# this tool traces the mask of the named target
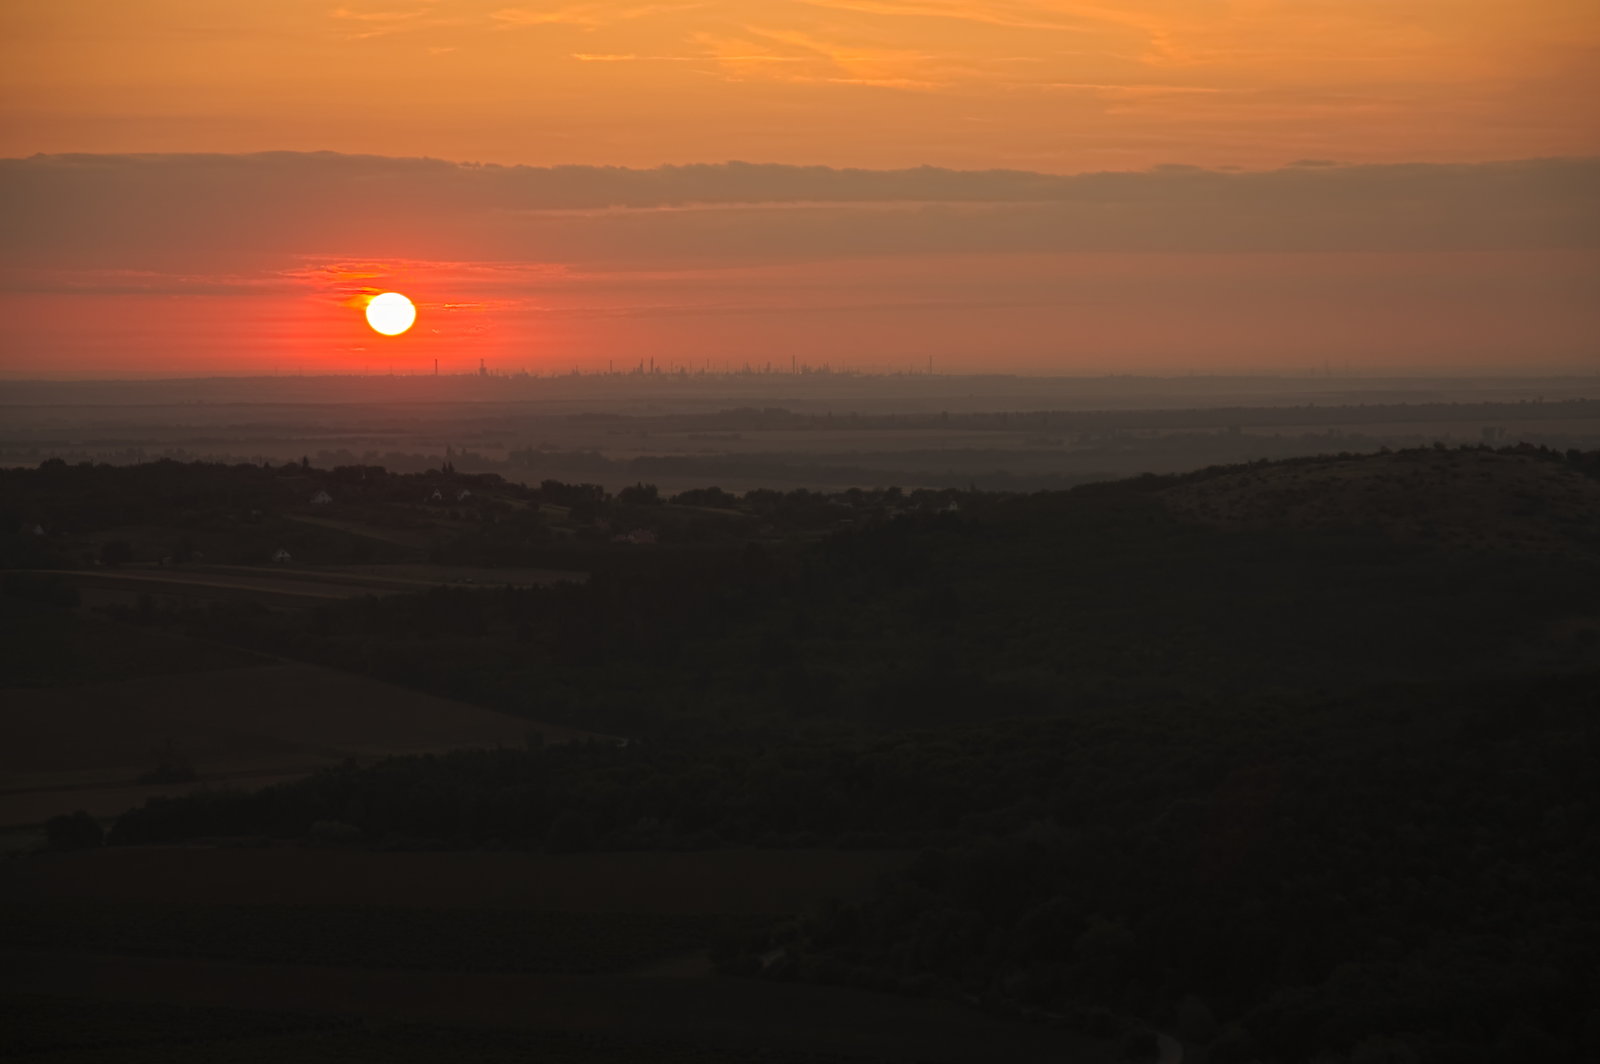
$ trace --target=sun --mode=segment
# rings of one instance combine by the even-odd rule
[[[416,308],[409,298],[397,292],[386,292],[374,297],[367,305],[365,313],[369,324],[375,331],[392,337],[406,332],[413,324],[416,318]]]

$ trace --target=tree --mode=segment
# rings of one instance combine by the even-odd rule
[[[1218,1036],[1218,1025],[1211,1010],[1204,1001],[1191,993],[1178,1002],[1176,1017],[1178,1032],[1185,1042],[1201,1045],[1211,1044]]]
[[[673,497],[670,501],[678,505],[695,506],[728,509],[734,508],[738,502],[738,497],[715,486],[706,488],[687,490]]]
[[[1098,914],[1090,918],[1088,928],[1079,937],[1075,945],[1075,953],[1093,979],[1107,982],[1119,982],[1127,976],[1132,968],[1136,942],[1133,933],[1119,920],[1112,920]]]
[[[569,853],[586,851],[592,846],[594,827],[590,817],[575,810],[569,809],[559,814],[551,824],[546,836],[545,849],[551,853]]]
[[[81,604],[78,589],[63,580],[60,576],[18,571],[6,573],[0,580],[0,593],[6,596],[58,607],[74,608]]]
[[[48,845],[53,849],[79,849],[99,847],[103,843],[104,831],[98,822],[85,811],[80,809],[72,813],[51,818],[46,825]]]
[[[619,502],[628,505],[637,505],[650,506],[657,505],[661,502],[657,485],[639,482],[632,486],[624,488],[619,492],[617,498]]]

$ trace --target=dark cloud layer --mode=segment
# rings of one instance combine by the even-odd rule
[[[593,266],[702,265],[886,255],[1162,251],[1178,252],[1594,249],[1600,244],[1600,159],[1556,159],[1453,165],[1298,165],[1267,172],[1223,172],[1180,167],[1064,176],[1016,171],[858,170],[735,163],[638,169],[599,167],[509,167],[326,153],[264,153],[244,155],[62,155],[0,160],[0,203],[5,204],[1,261],[10,270],[140,269],[248,273],[291,258],[318,255],[558,262]]]

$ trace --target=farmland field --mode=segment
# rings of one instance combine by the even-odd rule
[[[764,921],[840,898],[861,897],[882,875],[903,865],[910,855],[895,851],[784,851],[624,852],[560,855],[513,853],[380,852],[281,846],[114,848],[10,864],[0,869],[0,939],[15,948],[280,963],[467,971],[575,974],[628,971],[673,956],[700,956],[715,940],[756,930]],[[705,974],[709,968],[680,968],[677,973]]]
[[[557,855],[484,852],[391,853],[276,847],[257,849],[147,846],[57,855],[0,869],[0,898],[12,901],[46,898],[68,901],[179,902],[243,905],[277,903],[338,905],[362,902],[393,907],[438,908],[469,904],[489,908],[573,912],[646,912],[677,914],[763,914],[795,911],[828,897],[860,893],[907,858],[900,851],[720,850],[689,852],[605,852]]]
[[[884,874],[904,864],[909,855],[894,851],[785,851],[623,852],[565,855],[509,853],[378,852],[274,846],[114,848],[13,864],[0,873],[0,938],[14,947],[303,964],[576,974],[621,971],[669,956],[700,953],[720,936],[752,930],[769,918],[806,909],[833,898],[862,896]]]
[[[80,807],[97,816],[113,816],[153,795],[231,781],[260,785],[355,759],[469,747],[522,746],[536,730],[548,741],[563,741],[584,734],[310,665],[273,663],[251,667],[149,676],[80,686],[10,689],[0,721],[0,826],[33,823]],[[140,785],[140,778],[175,760],[193,771],[193,783],[174,779]]]
[[[195,673],[268,664],[272,660],[250,651],[207,641],[203,642],[149,628],[140,628],[112,623],[80,612],[55,609],[0,595],[0,665],[0,689],[75,686],[178,673]]]
[[[480,1064],[505,1064],[536,1059],[547,1064],[741,1064],[749,1059],[748,1051],[610,1038],[589,1033],[539,1032],[453,1027],[417,1022],[380,1023],[366,1017],[264,1011],[259,1009],[173,1005],[150,1002],[87,1001],[23,993],[2,1001],[16,1021],[0,1032],[0,1051],[9,1059],[43,1059],[55,1064],[98,1064],[102,1062],[165,1064],[211,1064],[222,1056],[231,1062],[273,1064],[288,1060],[317,1064],[321,1062],[380,1061],[384,1064],[468,1060]],[[841,1059],[833,1055],[770,1051],[760,1057],[768,1064],[824,1064]]]
[[[868,1060],[884,1063],[973,1064],[1001,1059],[1018,1064],[1080,1064],[1117,1059],[1115,1042],[998,1018],[936,1000],[897,997],[844,988],[724,978],[691,980],[357,969],[130,957],[13,953],[0,956],[0,1007],[32,1020],[7,1038],[29,1038],[9,1058],[60,1061],[341,1061],[538,1060],[582,1064],[766,1061],[781,1064]],[[145,1056],[126,1055],[115,1042],[143,1034]],[[166,1029],[151,1019],[174,1013],[182,1017]],[[94,1034],[112,1044],[97,1048]],[[65,1011],[78,1022],[60,1022]]]
[[[577,975],[616,972],[701,950],[721,935],[757,932],[763,923],[757,918],[701,914],[536,912],[469,907],[450,909],[386,908],[365,904],[325,906],[261,905],[39,903],[8,906],[0,916],[0,938],[14,948],[288,964],[333,965],[468,972],[516,972]]]
[[[354,565],[311,568],[199,565],[167,568],[150,567],[91,571],[64,571],[52,573],[88,593],[91,603],[128,602],[143,594],[214,600],[249,599],[275,605],[308,605],[320,600],[414,592],[449,584],[528,587],[583,579],[583,574],[547,570],[407,565]]]
[[[955,1062],[990,1060],[1000,1045],[1009,1061],[1105,1060],[1110,1044],[1042,1026],[1021,1025],[935,1000],[889,997],[860,990],[713,977],[708,967],[647,965],[654,958],[700,953],[717,936],[737,935],[766,917],[860,896],[909,855],[893,851],[736,851],[538,855],[507,853],[383,853],[278,846],[259,848],[117,848],[11,864],[0,873],[6,942],[0,1004],[19,1019],[6,1033],[9,1058],[83,1062],[109,1060],[483,1060],[538,1059],[588,1064],[640,1061],[814,1062],[868,1059]]]

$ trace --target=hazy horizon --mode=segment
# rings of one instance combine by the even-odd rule
[[[1220,369],[1206,369],[1135,372],[1007,372],[1003,370],[956,372],[879,368],[816,369],[797,373],[776,369],[688,370],[666,369],[642,374],[633,369],[553,369],[545,371],[488,367],[486,373],[464,362],[454,369],[442,365],[436,374],[431,366],[397,370],[302,372],[298,371],[219,373],[183,372],[113,373],[92,369],[56,373],[0,370],[0,380],[21,384],[121,383],[226,381],[239,382],[299,379],[339,381],[381,378],[438,378],[504,381],[557,381],[578,378],[622,382],[643,379],[835,378],[842,381],[853,379],[999,379],[1057,381],[1110,381],[1256,380],[1295,383],[1334,381],[1350,382],[1461,381],[1579,381],[1600,378],[1600,369],[1553,366],[1506,366],[1493,371],[1466,367],[1445,367],[1428,373],[1398,369],[1391,372],[1373,372],[1313,364],[1297,372],[1289,368],[1281,372]]]
[[[433,360],[545,373],[647,362],[706,369],[799,362],[881,372],[935,365],[950,373],[1301,372],[1326,364],[1373,373],[1593,367],[1600,314],[1590,296],[1600,278],[1594,159],[1413,166],[1305,165],[1258,173],[1182,168],[1066,176],[1015,172],[865,171],[744,165],[648,169],[489,167],[347,155],[268,153],[251,155],[46,156],[0,161],[0,189],[15,213],[0,305],[13,325],[7,375],[63,372],[222,375],[282,372],[431,372]],[[373,334],[359,310],[382,290],[407,292],[420,307],[416,328],[397,338]]]

